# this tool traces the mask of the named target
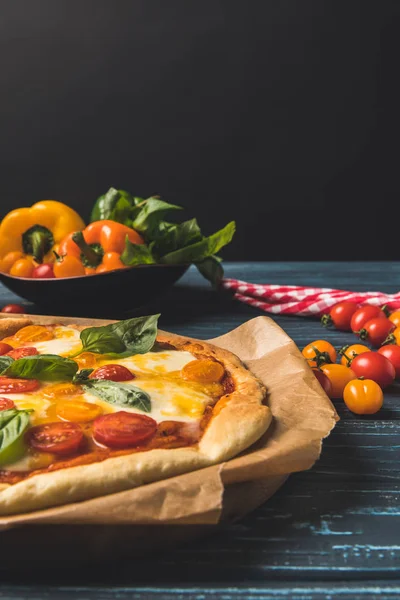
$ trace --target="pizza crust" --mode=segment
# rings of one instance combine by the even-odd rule
[[[265,387],[243,364],[234,354],[205,342],[159,331],[157,342],[170,345],[176,349],[191,352],[197,356],[212,357],[222,363],[234,382],[236,389],[218,400],[205,431],[198,444],[192,447],[171,449],[156,449],[110,458],[100,462],[70,467],[56,471],[34,475],[13,485],[0,485],[0,515],[16,514],[88,499],[125,490],[225,461],[242,452],[260,438],[270,425],[272,418],[270,409],[264,404],[266,393]],[[25,319],[9,319],[15,323],[6,325],[7,334],[3,328],[4,320],[0,321],[0,338],[9,335],[10,326],[15,331],[27,324]],[[85,327],[75,326],[81,330]]]

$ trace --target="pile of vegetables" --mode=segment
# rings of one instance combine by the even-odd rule
[[[306,346],[302,351],[319,382],[329,397],[333,399],[343,399],[348,408],[356,414],[374,414],[382,408],[384,398],[382,390],[391,385],[395,379],[400,379],[400,310],[389,314],[385,308],[369,305],[360,305],[347,301],[334,305],[329,314],[322,317],[322,324],[326,326],[334,325],[338,330],[351,331],[362,341],[369,343],[375,350],[364,344],[358,343],[344,346],[337,351],[330,342],[323,340],[316,340]],[[339,356],[340,362],[336,363]]]
[[[180,206],[167,203],[156,195],[145,199],[134,196],[124,190],[110,189],[96,200],[91,213],[91,222],[87,227],[76,211],[64,204],[53,200],[38,202],[30,208],[19,208],[6,215],[0,225],[0,271],[17,277],[38,278],[56,278],[90,275],[141,265],[180,265],[195,264],[204,277],[216,284],[222,279],[223,272],[218,252],[231,241],[235,232],[235,222],[230,222],[222,229],[207,237],[203,235],[195,218],[179,223],[166,220],[167,216],[175,214],[181,210]]]

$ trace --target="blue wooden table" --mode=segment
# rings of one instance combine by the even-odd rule
[[[334,598],[348,599],[367,598],[400,598],[400,388],[395,386],[386,393],[383,411],[371,417],[358,417],[350,413],[340,401],[336,403],[341,419],[331,436],[325,441],[321,458],[312,470],[293,475],[269,502],[239,522],[225,526],[214,536],[156,556],[131,559],[103,568],[86,568],[69,574],[53,572],[22,578],[1,573],[0,598],[43,599],[51,598],[89,600],[164,598],[171,600],[201,600],[213,597],[219,600],[294,598],[299,599]],[[314,285],[356,290],[398,291],[400,284],[400,263],[232,263],[225,265],[226,275],[256,282]],[[218,296],[192,269],[176,287],[147,310],[162,309],[161,327],[175,332],[201,338],[214,337],[261,313],[256,309],[239,304],[227,295]],[[276,320],[300,346],[324,335],[338,347],[355,339],[351,334],[323,330],[317,320],[280,316]],[[0,288],[0,304],[16,300],[6,289]],[[35,312],[40,313],[40,307],[30,307]]]

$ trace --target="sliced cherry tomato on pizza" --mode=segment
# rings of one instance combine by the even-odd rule
[[[157,422],[153,419],[147,416],[123,411],[111,413],[98,417],[93,424],[93,436],[96,441],[106,446],[113,448],[127,448],[143,444],[151,439],[155,434],[157,430]]]
[[[53,399],[69,397],[75,396],[83,393],[83,390],[81,386],[68,382],[63,383],[58,383],[46,386],[42,392],[43,396]]]
[[[200,359],[189,362],[185,365],[181,371],[183,379],[191,381],[195,381],[201,383],[216,383],[221,381],[225,374],[225,369],[220,363],[209,359]]]
[[[357,414],[374,414],[379,411],[383,404],[383,395],[382,390],[378,384],[374,381],[369,379],[359,380],[350,381],[346,386],[343,393],[344,402],[351,411]]]
[[[326,364],[322,365],[321,369],[324,373],[329,379],[331,383],[332,387],[332,393],[331,397],[337,399],[342,397],[344,389],[349,381],[356,379],[356,374],[349,368],[339,364]]]
[[[62,400],[56,403],[56,413],[59,418],[65,421],[74,422],[88,422],[92,421],[102,414],[102,408],[96,404],[77,399],[71,399],[69,400]]]
[[[353,344],[351,345],[343,346],[339,351],[339,353],[342,357],[340,363],[346,366],[350,366],[351,361],[358,355],[367,352],[371,352],[370,348],[364,345],[360,344]]]
[[[388,337],[392,330],[395,329],[395,325],[389,319],[385,318],[377,317],[379,318],[374,318],[366,322],[363,327],[358,333],[360,339],[364,340],[368,340],[372,345],[377,347],[383,344]]]
[[[100,367],[96,369],[91,373],[90,378],[95,379],[111,380],[116,382],[132,380],[136,376],[128,369],[125,366],[116,364],[109,364]]]
[[[0,377],[0,393],[18,393],[31,392],[37,390],[40,386],[39,381],[34,379],[17,379],[5,377]]]
[[[16,304],[9,304],[4,306],[1,310],[2,313],[8,313],[23,314],[25,313],[25,309],[20,305]]]
[[[377,352],[370,352],[368,353],[364,353],[355,357],[351,364],[351,368],[358,377],[361,377],[375,381],[381,388],[385,388],[392,383],[395,377],[395,368],[388,358]]]
[[[26,438],[29,445],[38,450],[44,452],[48,452],[61,455],[70,454],[76,452],[80,445],[83,439],[83,432],[79,425],[74,423],[60,422],[53,422],[35,426],[27,431]]]
[[[52,330],[40,325],[28,325],[15,333],[14,337],[18,342],[22,343],[37,342],[50,340],[54,338],[54,334]]]
[[[25,347],[24,347],[13,349],[6,354],[11,357],[15,360],[29,356],[37,355],[39,354],[38,350],[35,347],[27,346]]]
[[[316,340],[305,347],[302,351],[303,356],[306,358],[310,367],[317,367],[323,364],[328,363],[335,363],[337,356],[336,351],[332,344],[324,340]]]
[[[337,304],[331,308],[330,313],[325,315],[321,318],[321,322],[326,328],[334,324],[335,328],[344,331],[351,331],[351,327],[350,325],[353,314],[359,309],[359,304],[354,302],[348,301],[344,301]]]
[[[377,352],[382,355],[386,357],[392,364],[395,368],[396,378],[400,378],[400,346],[398,345],[389,344],[381,347]]]
[[[353,315],[351,319],[351,330],[355,333],[359,332],[364,326],[368,321],[374,318],[387,318],[386,313],[379,307],[371,305],[364,305],[357,310]]]
[[[4,355],[8,353],[13,350],[13,347],[10,345],[4,342],[0,342],[0,355]]]
[[[327,375],[317,368],[313,368],[312,370],[315,376],[323,389],[328,396],[328,397],[332,397],[332,385],[330,380]]]
[[[0,411],[8,410],[14,408],[15,408],[15,404],[11,399],[5,398],[1,398],[0,396]]]
[[[75,358],[74,357],[75,362],[77,362],[80,368],[80,369],[89,368],[94,368],[97,364],[97,358],[100,356],[90,352],[84,352]]]

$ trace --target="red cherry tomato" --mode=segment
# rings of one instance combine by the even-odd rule
[[[34,391],[38,389],[40,385],[39,381],[34,379],[16,379],[5,377],[0,377],[0,393],[21,393]]]
[[[5,398],[1,398],[0,396],[0,411],[8,410],[14,408],[15,408],[15,404],[11,399]]]
[[[38,350],[34,347],[33,347],[28,346],[24,347],[13,349],[6,354],[11,357],[15,360],[29,356],[37,355],[39,354]]]
[[[97,379],[109,380],[117,382],[131,380],[135,378],[135,375],[128,369],[125,366],[116,364],[107,364],[109,365],[102,366],[98,368],[91,373],[90,378]]]
[[[330,397],[332,396],[332,386],[331,382],[327,376],[323,372],[316,368],[311,369],[313,370],[315,376],[319,382],[321,386],[327,395]]]
[[[123,411],[107,414],[99,417],[93,422],[93,437],[98,442],[112,448],[125,448],[139,445],[145,443],[155,435],[157,428],[157,422],[153,419],[147,416]]]
[[[2,313],[18,313],[23,314],[25,313],[25,309],[20,305],[16,304],[7,304],[9,305],[5,305],[1,310]]]
[[[379,346],[383,344],[387,337],[394,328],[395,330],[395,326],[393,322],[386,318],[377,317],[370,320],[365,323],[362,329],[361,329],[358,334],[361,340],[367,340],[374,346]]]
[[[53,265],[48,263],[44,263],[44,264],[39,265],[33,269],[31,277],[40,279],[55,278],[54,270],[53,269]]]
[[[344,331],[351,331],[351,327],[350,325],[352,317],[359,308],[359,304],[349,301],[344,301],[339,303],[332,307],[328,315],[324,315],[321,320],[322,324],[325,326],[329,326],[333,324],[337,329]]]
[[[356,333],[361,330],[368,321],[375,318],[387,318],[385,312],[380,308],[376,306],[370,305],[364,305],[357,310],[353,315],[351,319],[351,330]]]
[[[400,346],[391,344],[392,345],[386,345],[381,347],[377,352],[385,357],[391,362],[395,369],[395,377],[400,379]]]
[[[0,355],[4,355],[13,350],[13,347],[10,345],[6,343],[2,342],[0,342]]]
[[[363,377],[375,381],[381,388],[385,388],[392,383],[395,377],[395,369],[391,362],[383,355],[377,352],[367,352],[359,355],[355,357],[351,364],[351,368],[358,377]]]
[[[52,422],[36,426],[29,429],[26,435],[27,442],[34,448],[43,452],[48,452],[61,455],[70,454],[76,451],[79,447],[83,439],[83,432],[78,424],[70,422]]]

